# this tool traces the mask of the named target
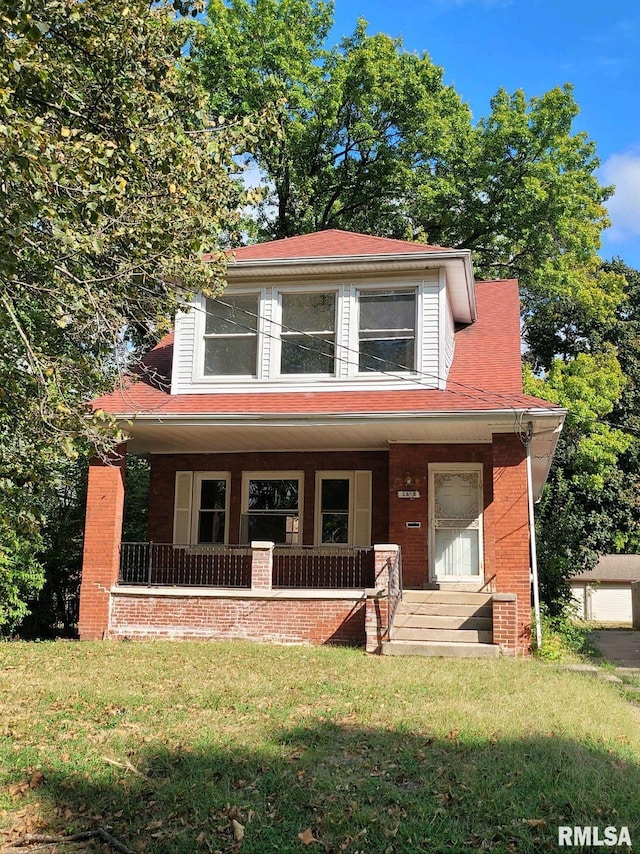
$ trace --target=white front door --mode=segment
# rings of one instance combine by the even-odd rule
[[[480,579],[482,572],[482,464],[451,465],[447,464],[431,464],[430,469],[430,541],[431,579],[439,582],[446,581],[472,582]]]

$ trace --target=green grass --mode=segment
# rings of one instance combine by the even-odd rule
[[[522,852],[557,851],[557,825],[627,826],[640,847],[640,710],[613,685],[539,661],[488,660],[484,661],[368,657],[356,649],[281,647],[235,643],[83,644],[61,642],[44,644],[0,644],[0,827],[61,833],[103,824],[135,851],[170,852],[346,852]],[[310,829],[317,842],[306,847],[297,835]],[[234,841],[232,820],[244,826],[244,840]]]

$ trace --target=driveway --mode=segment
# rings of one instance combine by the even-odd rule
[[[595,645],[606,659],[610,661],[620,668],[640,670],[640,631],[632,630],[603,630],[594,632],[591,636]]]

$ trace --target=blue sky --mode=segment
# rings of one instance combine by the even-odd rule
[[[529,98],[568,81],[574,85],[574,96],[581,110],[573,129],[586,131],[596,143],[602,166],[598,175],[604,184],[616,184],[616,193],[608,203],[613,226],[605,232],[601,254],[605,259],[620,255],[628,264],[640,269],[640,3],[636,0],[611,0],[607,3],[588,0],[391,0],[335,0],[335,24],[330,43],[352,32],[358,16],[369,22],[369,33],[381,31],[403,38],[406,49],[420,52],[427,51],[435,63],[445,68],[445,82],[453,84],[460,95],[468,102],[476,119],[489,112],[489,100],[501,85],[510,92],[522,87]]]

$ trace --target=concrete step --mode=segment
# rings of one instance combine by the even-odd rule
[[[437,590],[404,590],[402,598],[403,602],[410,603],[450,604],[473,605],[480,606],[490,604],[492,599],[492,594],[461,591]]]
[[[427,641],[403,641],[394,640],[387,642],[382,642],[382,655],[413,656],[431,656],[438,657],[461,658],[499,657],[499,649],[497,645],[486,643],[478,643],[458,642],[454,643]]]
[[[393,623],[394,629],[399,628],[449,629],[456,630],[475,630],[492,632],[492,617],[460,616],[446,616],[426,614],[402,613],[396,613]]]
[[[424,603],[420,603],[401,601],[398,605],[396,613],[401,614],[431,615],[435,616],[484,617],[491,619],[493,611],[491,603],[487,604],[445,604],[428,602]]]
[[[491,644],[493,640],[493,635],[491,631],[477,630],[453,629],[427,628],[396,627],[395,622],[391,631],[391,640],[429,641],[485,643]]]

